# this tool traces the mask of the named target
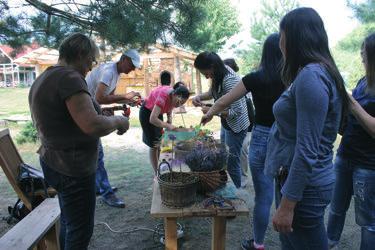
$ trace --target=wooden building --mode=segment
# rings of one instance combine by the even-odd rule
[[[147,96],[151,90],[160,84],[160,74],[164,71],[171,73],[171,85],[178,81],[183,81],[192,92],[201,93],[202,91],[201,77],[199,72],[193,66],[196,54],[173,46],[165,47],[158,44],[157,45],[151,46],[147,52],[141,53],[142,67],[141,69],[137,69],[129,74],[121,74],[119,83],[116,89],[116,93],[121,94],[134,90],[140,92],[142,96]],[[114,62],[120,58],[121,54],[117,54],[113,59]]]

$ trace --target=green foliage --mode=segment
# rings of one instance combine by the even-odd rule
[[[222,47],[228,37],[237,32],[239,26],[234,9],[230,5],[229,0],[151,0],[95,0],[78,3],[78,1],[52,0],[50,5],[41,0],[24,0],[30,5],[27,10],[18,15],[11,9],[20,10],[21,2],[10,2],[0,0],[0,43],[7,43],[13,46],[19,46],[29,43],[35,38],[41,45],[49,47],[57,47],[61,41],[67,34],[77,31],[102,38],[113,47],[127,47],[132,46],[143,47],[161,40],[163,43],[174,42],[198,50],[204,49],[217,50]],[[30,11],[33,6],[34,10]]]
[[[373,0],[367,0],[364,2],[356,4],[358,3],[354,2],[353,4],[353,1],[348,1],[348,6],[352,8],[354,12],[355,17],[362,23],[371,23],[375,22],[375,1]]]
[[[362,43],[365,37],[369,35],[371,33],[375,32],[375,22],[371,23],[364,24],[355,29],[346,36],[341,40],[338,43],[337,47],[342,50],[346,51],[355,52],[357,53],[360,49]]]
[[[240,25],[237,18],[237,10],[231,5],[229,0],[206,0],[208,1],[203,1],[201,17],[197,26],[192,32],[182,37],[178,35],[178,39],[182,45],[186,45],[192,48],[192,50],[197,51],[204,50],[217,52],[226,42],[228,38],[229,38],[239,31]]]
[[[251,26],[250,33],[251,37],[254,41],[251,43],[247,49],[238,51],[240,67],[241,74],[245,74],[254,69],[257,68],[260,62],[263,43],[269,34],[279,31],[279,23],[284,15],[291,10],[299,6],[296,0],[279,0],[275,1],[269,0],[262,0],[261,4],[261,8],[258,14],[254,14],[254,15],[251,19]]]
[[[27,122],[20,132],[20,134],[16,137],[16,141],[18,144],[31,143],[36,143],[38,139],[36,128],[34,126],[32,122]]]
[[[338,43],[333,49],[332,52],[338,67],[343,76],[346,83],[346,88],[353,89],[356,85],[359,79],[360,79],[365,75],[365,71],[362,63],[362,59],[360,55],[360,49],[365,37],[371,33],[375,32],[375,0],[367,0],[367,1],[357,4],[352,1],[348,1],[348,6],[352,8],[355,16],[362,24],[347,35],[341,40]]]
[[[40,44],[47,47],[52,48],[58,48],[59,45],[66,36],[68,34],[74,32],[85,32],[81,30],[78,26],[68,20],[59,18],[54,16],[50,16],[44,13],[40,12],[39,14],[31,18],[31,24],[34,30],[41,30],[45,29],[45,32],[38,33],[34,33],[33,38]]]

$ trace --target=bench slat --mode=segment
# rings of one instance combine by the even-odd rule
[[[0,240],[0,249],[15,250],[23,250],[30,249],[44,237],[47,233],[55,224],[60,217],[60,210],[58,200],[57,198],[47,198],[29,214],[4,235]]]

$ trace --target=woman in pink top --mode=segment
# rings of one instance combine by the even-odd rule
[[[152,91],[141,108],[139,113],[139,117],[143,132],[143,142],[150,147],[149,154],[152,166],[156,174],[157,167],[160,150],[160,142],[162,134],[162,129],[165,128],[171,130],[175,128],[172,124],[171,113],[173,109],[182,105],[186,102],[190,95],[189,90],[185,87],[183,83],[179,82],[174,85],[173,88],[169,86],[162,86],[158,87]],[[163,114],[167,113],[168,118],[166,123],[163,120]]]

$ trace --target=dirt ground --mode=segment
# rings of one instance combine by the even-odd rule
[[[164,249],[163,245],[158,242],[160,238],[154,233],[146,230],[131,232],[124,232],[139,229],[154,229],[163,221],[151,217],[149,212],[151,205],[153,175],[148,159],[147,149],[141,141],[141,132],[139,128],[133,128],[121,137],[113,133],[103,139],[106,168],[110,177],[111,184],[119,188],[117,195],[125,200],[127,207],[123,209],[107,207],[98,196],[97,201],[94,233],[90,243],[89,249],[128,249],[132,250],[147,249]],[[184,236],[179,242],[179,249],[192,249],[201,250],[210,249],[211,231],[211,218],[195,218],[191,219],[178,220],[183,227]],[[240,249],[239,243],[242,239],[251,235],[252,229],[249,221],[252,217],[252,212],[248,217],[238,217],[228,221],[227,226],[227,232],[226,249]],[[353,207],[351,207],[348,214],[345,228],[339,248],[348,250],[359,249],[360,235],[360,228],[355,224]],[[7,206],[13,204],[16,200],[16,195],[8,184],[3,172],[0,170],[0,218],[7,216]],[[270,227],[267,232],[265,243],[268,250],[281,249],[277,233]],[[254,192],[250,178],[249,186],[238,191],[238,195],[247,201],[250,209],[252,211]],[[28,150],[20,151],[25,161],[38,167],[37,155]],[[4,220],[0,220],[0,236],[6,233],[13,225],[8,225]],[[117,233],[111,231],[101,223],[108,223]]]

